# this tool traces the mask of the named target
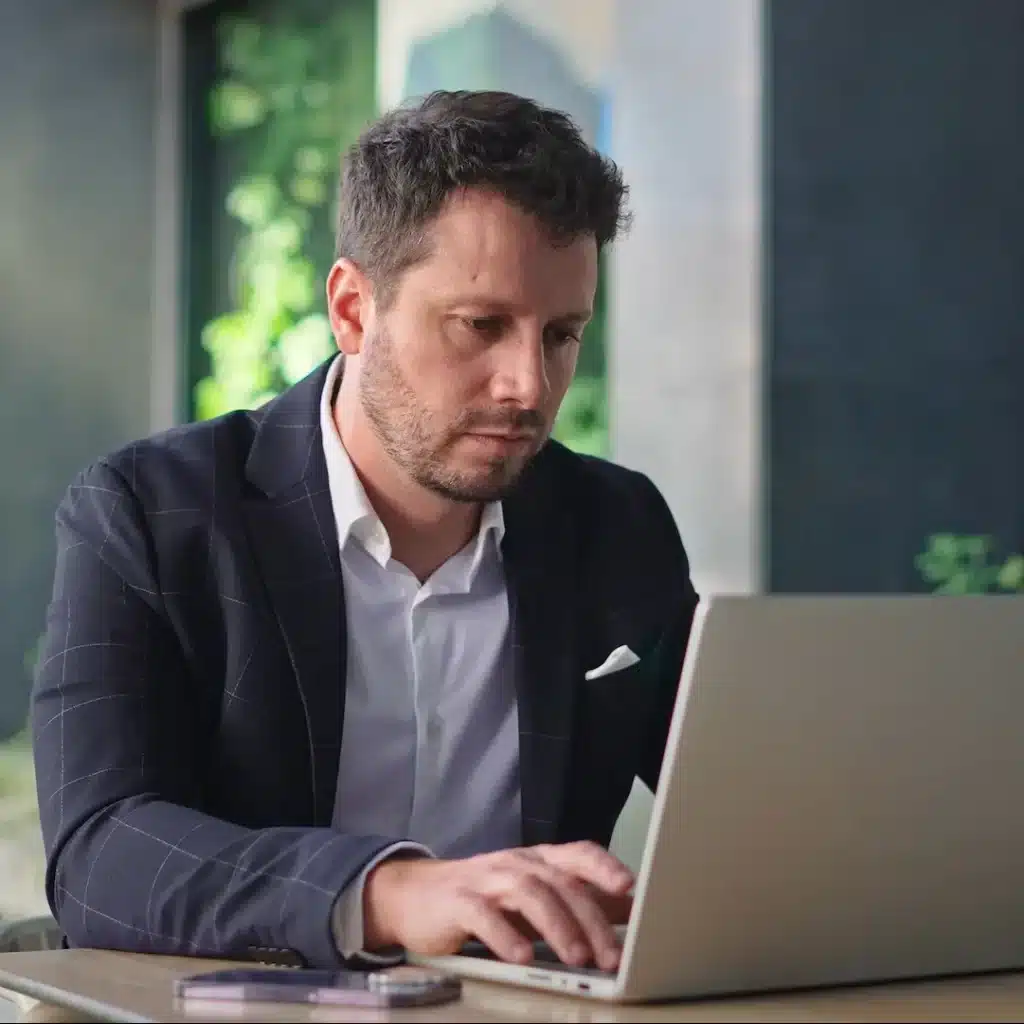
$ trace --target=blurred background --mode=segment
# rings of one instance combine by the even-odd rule
[[[570,445],[649,472],[669,500],[691,557],[697,589],[707,592],[986,592],[1024,589],[1024,401],[1024,4],[1019,0],[203,0],[0,0],[0,647],[0,919],[42,912],[42,860],[25,718],[34,654],[53,577],[53,509],[76,470],[111,448],[173,424],[260,403],[307,372],[332,350],[321,294],[331,258],[334,188],[340,151],[378,111],[435,88],[508,88],[569,112],[592,143],[621,163],[632,189],[635,229],[604,258],[598,306],[556,433]],[[641,799],[623,827],[636,833],[645,811]]]

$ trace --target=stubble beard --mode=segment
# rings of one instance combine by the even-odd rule
[[[395,361],[391,342],[386,332],[382,331],[364,349],[359,380],[359,398],[365,414],[386,454],[419,485],[449,500],[464,503],[486,503],[502,499],[512,490],[535,453],[533,449],[527,457],[496,457],[489,460],[481,473],[461,472],[446,462],[445,453],[451,451],[465,427],[455,423],[438,432],[431,429],[431,414],[424,408]]]

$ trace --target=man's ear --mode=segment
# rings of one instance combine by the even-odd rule
[[[372,307],[372,290],[370,282],[361,269],[349,258],[340,258],[332,265],[326,283],[327,310],[332,332],[339,350],[348,357],[360,355]]]

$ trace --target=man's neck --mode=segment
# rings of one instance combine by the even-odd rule
[[[409,478],[383,448],[356,401],[334,404],[333,417],[339,436],[370,503],[388,533],[394,558],[409,569],[421,582],[425,582],[439,567],[468,543],[479,527],[481,508],[479,504],[454,502],[430,491]]]

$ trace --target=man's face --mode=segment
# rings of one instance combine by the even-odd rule
[[[359,354],[359,395],[367,417],[390,457],[424,487],[458,501],[493,501],[507,491],[548,436],[575,369],[583,329],[591,314],[597,279],[597,247],[593,236],[555,245],[536,219],[489,192],[470,190],[451,199],[429,230],[430,255],[403,273],[386,312],[373,318]]]

